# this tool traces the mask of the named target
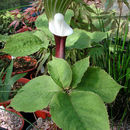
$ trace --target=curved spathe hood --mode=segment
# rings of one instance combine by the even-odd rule
[[[50,20],[49,23],[49,29],[51,32],[52,33],[55,35],[60,36],[62,37],[71,35],[73,33],[73,29],[65,22],[63,14],[59,13],[56,13],[54,17],[54,19]]]

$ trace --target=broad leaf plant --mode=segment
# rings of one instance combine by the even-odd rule
[[[19,56],[28,55],[40,49],[42,45],[46,48],[48,44],[43,43],[48,43],[50,39],[52,40],[53,38],[50,32],[54,35],[54,39],[56,44],[56,57],[53,57],[53,60],[48,63],[48,69],[49,75],[45,75],[37,77],[33,79],[20,89],[16,96],[15,96],[11,102],[11,106],[18,111],[30,112],[34,112],[40,110],[49,106],[52,119],[57,125],[64,130],[110,130],[109,121],[107,110],[104,103],[110,103],[114,101],[118,92],[122,87],[117,83],[103,70],[97,67],[91,67],[89,61],[89,56],[77,62],[71,66],[64,60],[65,56],[65,42],[68,48],[72,48],[83,49],[91,46],[91,42],[103,40],[108,34],[102,35],[104,36],[99,38],[101,39],[95,38],[95,33],[88,33],[84,30],[76,29],[73,30],[68,24],[71,17],[71,15],[68,15],[67,19],[64,20],[65,12],[66,14],[67,9],[73,0],[44,0],[46,15],[41,15],[36,22],[37,29],[40,29],[35,32],[31,32],[32,34],[28,32],[20,34],[16,34],[15,36],[9,38],[7,43],[3,51],[8,52],[15,56]],[[19,44],[24,47],[25,48],[18,53],[17,49],[13,52],[11,48],[13,48],[13,51],[16,45],[18,49]],[[13,39],[18,38],[23,39],[18,44],[13,46]],[[20,37],[24,35],[26,39]],[[33,45],[29,40],[32,39]],[[12,46],[9,49],[9,43]],[[101,32],[97,33],[101,36]],[[28,45],[25,41],[28,40]],[[30,39],[26,38],[29,37]]]
[[[114,81],[105,71],[97,67],[90,67],[89,64],[89,57],[88,57],[77,62],[71,66],[63,59],[53,57],[53,60],[48,63],[48,69],[50,76],[44,75],[45,76],[40,76],[32,80],[25,85],[18,93],[11,102],[11,106],[15,109],[19,111],[30,112],[35,112],[36,110],[40,110],[47,107],[49,104],[51,116],[52,114],[52,119],[58,126],[64,130],[110,130],[108,117],[107,110],[104,103],[110,103],[114,101],[118,92],[122,87]]]

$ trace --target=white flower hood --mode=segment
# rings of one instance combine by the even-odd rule
[[[65,22],[63,14],[59,13],[57,13],[56,15],[55,13],[54,19],[49,21],[49,28],[50,32],[54,34],[54,35],[61,36],[62,37],[71,35],[73,33],[73,29]]]

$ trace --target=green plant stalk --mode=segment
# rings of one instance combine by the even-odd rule
[[[116,68],[115,70],[116,66],[116,61],[114,61],[119,59],[116,59],[116,55],[117,49],[116,48],[119,42],[119,34],[121,21],[121,13],[120,13],[118,25],[116,36],[116,39],[114,49],[114,56],[113,69],[114,76],[113,76],[116,81],[117,79]]]
[[[110,50],[107,51],[109,51],[108,64],[109,72],[108,72],[111,76],[111,54]],[[109,43],[109,47],[111,44],[111,40]]]
[[[125,45],[128,32],[128,27],[125,32],[124,39],[123,38],[123,43],[121,51],[123,52]],[[123,67],[124,59],[124,55],[123,57],[121,66]]]
[[[114,44],[116,44],[114,46],[114,50],[113,63],[113,76],[116,81],[116,59],[117,61],[116,56],[116,49],[117,43],[119,39],[118,40],[118,36],[116,36],[116,40]]]

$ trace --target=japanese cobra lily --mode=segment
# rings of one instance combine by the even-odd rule
[[[56,54],[55,56],[59,58],[65,58],[65,44],[67,36],[71,35],[73,33],[73,29],[65,22],[64,17],[64,16],[69,5],[71,4],[72,0],[45,0],[44,2],[45,6],[45,10],[49,23],[49,29],[51,33],[53,33],[55,39],[56,45]]]

